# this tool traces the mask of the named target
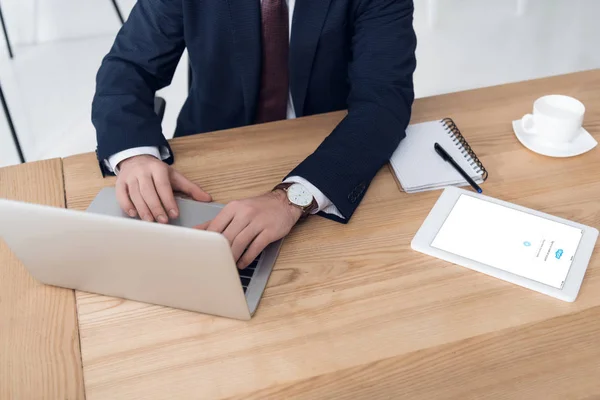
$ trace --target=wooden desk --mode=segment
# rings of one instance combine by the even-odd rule
[[[35,281],[6,245],[0,239],[0,399],[84,399],[84,392],[74,291],[43,285]],[[45,161],[0,169],[0,198],[5,198],[65,208],[64,190],[61,159]]]
[[[295,398],[319,399],[402,398],[410,399],[477,398],[528,398],[541,399],[592,398],[600,395],[600,254],[594,254],[577,301],[569,304],[411,251],[408,244],[437,198],[439,191],[409,195],[399,192],[386,167],[377,176],[352,221],[346,226],[315,217],[297,227],[287,239],[255,318],[247,323],[77,292],[86,394],[88,399]],[[547,93],[564,93],[581,99],[587,106],[585,127],[600,140],[600,70],[423,99],[415,102],[413,123],[452,116],[488,169],[491,177],[484,187],[486,194],[597,227],[600,223],[600,149],[572,159],[552,159],[532,153],[521,146],[511,131],[511,121],[530,111],[534,99]],[[264,192],[309,154],[344,116],[343,112],[309,118],[173,140],[177,161],[176,168],[208,190],[219,203]],[[68,208],[84,209],[102,187],[114,184],[114,179],[101,179],[93,153],[64,159],[64,173]]]

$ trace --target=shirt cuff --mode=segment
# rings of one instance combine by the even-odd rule
[[[138,147],[125,150],[115,154],[109,157],[108,160],[104,160],[105,165],[109,171],[118,174],[118,164],[122,161],[129,158],[140,155],[150,155],[156,157],[157,159],[164,160],[170,156],[170,152],[166,146],[161,146],[160,148],[152,146],[146,146],[142,147]]]
[[[328,214],[332,214],[342,219],[346,219],[344,217],[333,203],[317,188],[305,179],[301,177],[297,176],[291,176],[284,180],[284,183],[297,183],[302,185],[309,191],[316,201],[318,205],[317,209],[312,212],[315,214],[321,211]]]

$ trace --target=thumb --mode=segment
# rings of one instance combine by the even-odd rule
[[[198,225],[197,225],[192,228],[196,229],[201,230],[206,230],[208,227],[211,221],[210,220]]]
[[[193,199],[197,201],[208,202],[212,201],[212,197],[200,187],[192,182],[177,171],[173,171],[171,179],[173,190],[179,191],[184,193]]]

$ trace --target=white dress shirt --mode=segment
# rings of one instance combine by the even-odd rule
[[[138,147],[125,150],[111,156],[104,162],[108,169],[118,174],[118,164],[124,160],[139,155],[151,155],[159,159],[164,160],[170,156],[167,148],[147,147]],[[302,184],[312,195],[318,204],[318,208],[312,212],[314,213],[321,211],[344,218],[335,205],[318,189],[304,178],[297,176],[292,176],[284,180],[284,182],[290,182]],[[287,112],[286,119],[295,119],[296,115],[290,90],[288,96]],[[293,13],[296,0],[287,0],[288,5],[289,31],[289,39],[291,36]]]

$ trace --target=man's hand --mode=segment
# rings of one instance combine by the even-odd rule
[[[286,236],[301,217],[302,210],[290,204],[284,191],[278,190],[256,197],[231,202],[212,220],[198,226],[195,228],[221,233],[228,239],[232,247],[232,253],[239,269],[247,267],[269,244]]]
[[[169,217],[173,219],[178,217],[179,212],[173,191],[178,191],[186,194],[194,200],[208,202],[212,200],[210,195],[167,164],[150,155],[139,155],[122,161],[119,165],[120,171],[117,178],[116,187],[117,199],[122,209],[132,217],[139,215],[141,219],[148,221],[157,221],[161,223],[168,223]]]

